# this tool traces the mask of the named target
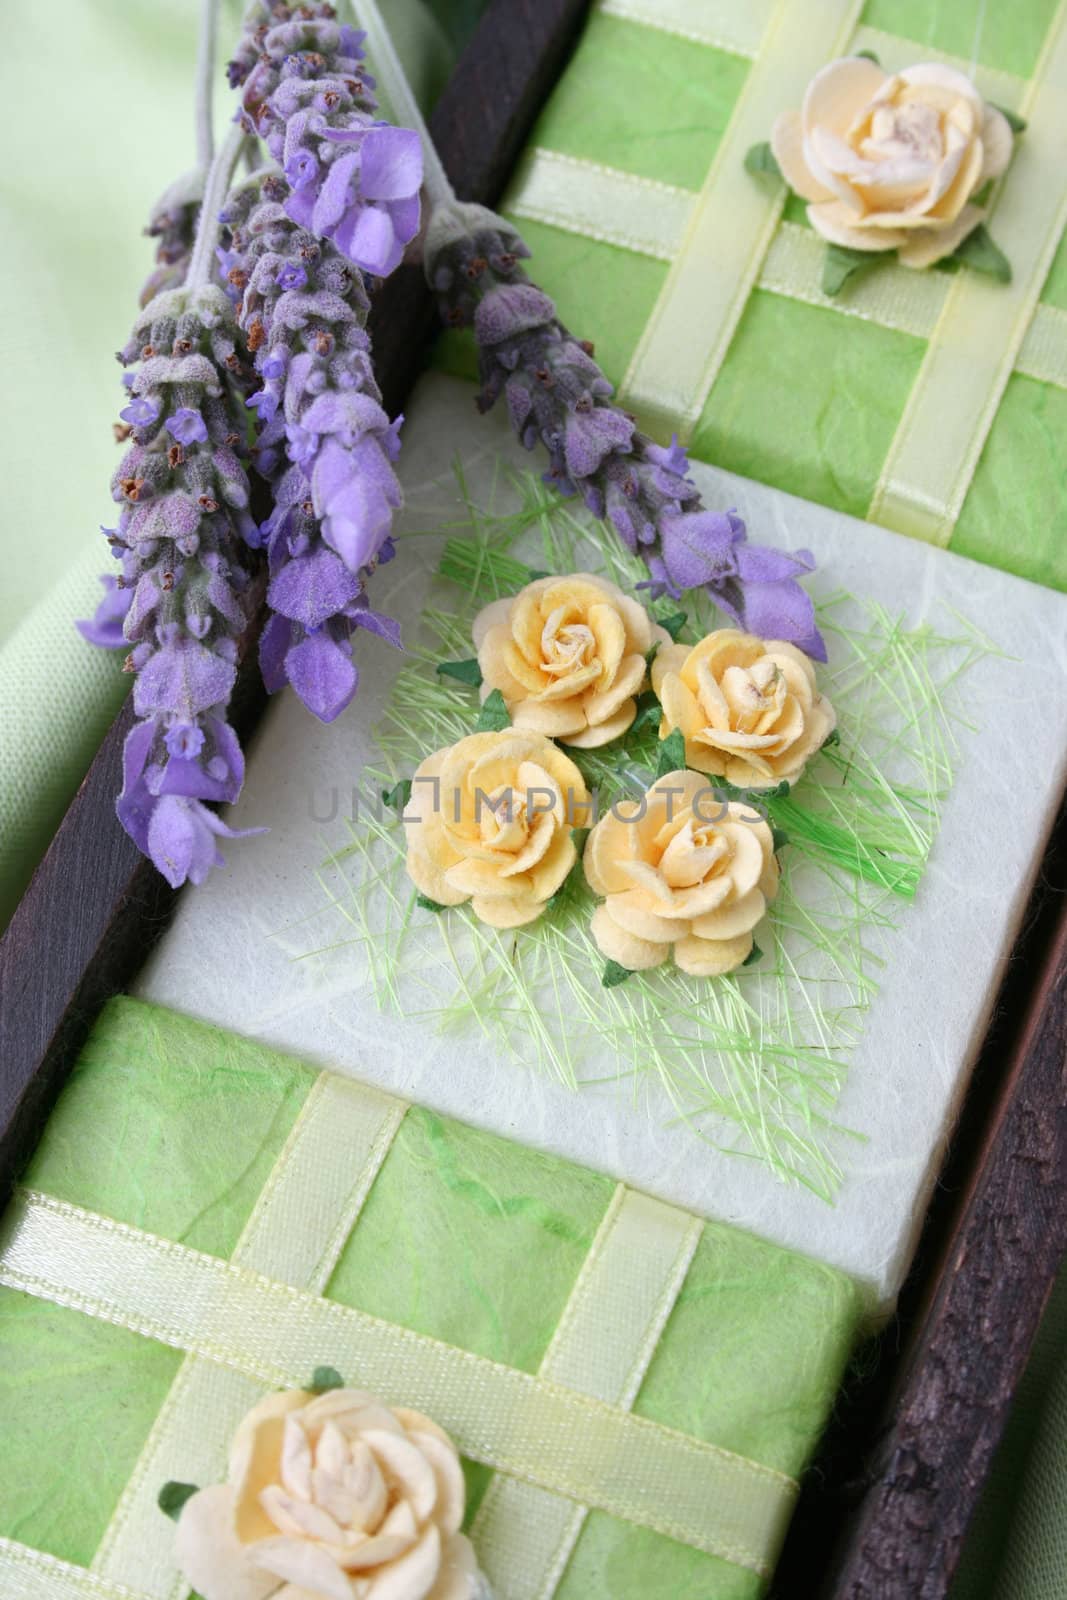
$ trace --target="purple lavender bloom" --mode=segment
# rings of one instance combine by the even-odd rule
[[[307,273],[302,265],[292,262],[286,262],[276,275],[276,281],[281,290],[291,290],[304,287],[307,282]]]
[[[366,38],[366,31],[356,29],[349,25],[342,25],[338,45],[338,53],[342,56],[358,61],[362,59],[364,54],[362,46]]]
[[[160,722],[152,718],[137,724],[128,734],[123,753],[124,786],[116,806],[119,820],[142,852],[148,856],[174,889],[187,880],[202,883],[212,866],[223,864],[213,840],[217,837],[241,838],[266,831],[262,829],[232,830],[203,803],[207,801],[232,802],[240,792],[244,774],[243,758],[233,730],[218,717],[208,717],[199,725],[185,725],[181,739],[173,739],[175,727],[164,732]],[[186,755],[181,753],[182,742],[188,747]]]
[[[203,883],[213,867],[224,865],[224,859],[215,842],[216,838],[240,839],[264,833],[264,828],[232,829],[218,816],[197,800],[174,795],[161,797],[148,816],[145,851],[173,889],[188,881],[196,885]]]
[[[265,388],[256,392],[250,396],[246,402],[246,406],[255,410],[261,421],[270,422],[277,412],[280,401],[279,395],[270,389]]]
[[[370,435],[348,450],[329,438],[317,453],[311,473],[313,503],[322,523],[323,537],[354,572],[370,563],[390,530],[393,512],[400,504],[399,487],[378,438]],[[383,411],[382,422],[388,424]]]
[[[268,605],[280,615],[300,623],[308,630],[318,629],[331,617],[342,612],[362,593],[360,580],[333,551],[320,544],[283,564],[272,580],[268,592]]]
[[[303,637],[288,649],[285,665],[286,676],[305,705],[323,722],[331,722],[345,709],[355,695],[358,685],[358,669],[351,658],[351,643],[332,629],[324,628],[306,631]]]
[[[664,513],[659,524],[663,567],[672,589],[678,591],[719,584],[724,578],[737,574],[736,546],[747,537],[744,522],[733,512],[691,511],[677,513]]]
[[[314,183],[319,171],[319,164],[315,156],[308,150],[297,150],[286,161],[284,169],[286,178],[294,190],[304,189]]]
[[[171,725],[163,739],[170,756],[187,760],[195,760],[199,756],[204,744],[204,734],[202,729],[194,723],[180,722]]]
[[[321,239],[331,239],[350,262],[376,277],[393,272],[419,228],[422,173],[422,144],[415,131],[392,128],[377,118],[372,79],[362,68],[362,34],[336,21],[330,4],[309,4],[295,18],[285,0],[259,0],[246,19],[245,32],[229,71],[231,84],[245,84],[241,117],[248,132],[264,138],[270,153],[282,168],[289,190],[283,202],[289,218]]]
[[[355,601],[351,609],[352,619],[358,627],[363,627],[384,639],[395,648],[403,649],[399,623],[394,619],[371,609],[365,595],[360,595]]]
[[[139,303],[143,308],[158,294],[178,285],[184,280],[191,254],[202,200],[205,174],[201,168],[184,175],[169,187],[156,203],[145,232],[157,239],[156,266],[142,287]]]
[[[528,280],[519,263],[530,252],[510,226],[479,206],[458,205],[441,210],[432,220],[425,248],[427,278],[438,295],[443,321],[454,327],[472,326],[478,346],[482,390],[477,404],[487,411],[503,393],[513,429],[527,450],[543,445],[550,459],[544,480],[564,495],[579,493],[594,515],[608,519],[625,546],[648,564],[651,594],[680,599],[686,591],[701,588],[738,624],[765,637],[792,641],[818,660],[826,659],[811,600],[796,580],[814,566],[809,553],[788,554],[748,545],[744,523],[736,514],[707,511],[690,477],[687,455],[675,436],[668,447],[655,444],[613,400],[611,386],[593,358],[593,346],[575,339],[558,320],[552,300]]]
[[[165,428],[177,442],[183,445],[205,442],[208,437],[207,427],[199,411],[188,406],[181,406],[165,421]]]
[[[343,254],[365,272],[385,278],[399,265],[406,245],[419,230],[422,171],[421,141],[414,131],[382,126],[324,130],[325,138],[341,146],[320,186],[306,185],[292,194],[286,208],[291,218],[320,237],[333,239]]]
[[[158,419],[160,412],[158,404],[145,398],[136,398],[120,412],[121,419],[132,427],[143,428],[151,425]]]
[[[258,414],[257,466],[274,488],[274,508],[257,533],[269,559],[268,605],[273,614],[259,642],[261,671],[271,693],[288,681],[316,717],[331,722],[350,702],[359,686],[351,639],[359,626],[399,645],[395,625],[370,609],[365,584],[379,563],[395,554],[389,535],[401,494],[393,465],[399,449],[399,420],[390,423],[374,381],[365,326],[369,304],[363,284],[330,242],[318,242],[289,217],[287,188],[277,175],[269,175],[259,189],[243,185],[227,202],[227,215],[244,290],[237,316],[260,344],[255,364],[266,385],[248,400]],[[299,265],[305,281],[288,288],[287,264]]]
[[[92,619],[79,621],[75,624],[79,632],[89,643],[102,648],[121,648],[128,644],[122,628],[133,597],[133,589],[119,587],[117,578],[105,574],[100,580],[105,592]]]
[[[107,620],[81,626],[85,635],[116,644],[120,611],[123,639],[133,646],[127,664],[136,674],[133,698],[139,720],[125,741],[123,790],[117,802],[117,815],[129,834],[175,887],[187,878],[198,883],[218,860],[217,835],[235,836],[205,805],[236,800],[245,769],[238,743],[223,714],[236,677],[237,637],[247,626],[247,576],[240,559],[241,532],[249,524],[247,474],[233,447],[241,435],[230,409],[229,377],[237,369],[232,308],[220,289],[206,289],[187,310],[173,300],[157,302],[141,315],[120,358],[131,368],[132,410],[146,405],[163,425],[150,439],[136,435],[113,478],[112,495],[122,508],[111,542],[122,558],[123,588],[105,579]],[[186,453],[184,445],[207,446]]]

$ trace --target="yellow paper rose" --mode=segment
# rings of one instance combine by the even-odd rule
[[[969,201],[978,189],[1004,172],[1012,155],[1013,133],[1003,113],[986,103],[972,82],[959,71],[939,63],[918,65],[892,75],[865,57],[849,57],[824,67],[810,83],[801,112],[779,115],[772,133],[771,148],[787,183],[807,202],[811,224],[831,243],[864,251],[898,250],[903,265],[922,269],[951,254],[983,219],[984,212]]]
[[[228,1482],[199,1491],[185,1503],[177,1529],[177,1560],[187,1581],[207,1600],[468,1600],[487,1593],[468,1540],[459,1533],[465,1502],[464,1479],[454,1444],[436,1424],[418,1412],[385,1405],[364,1392],[341,1388],[319,1395],[298,1391],[269,1395],[244,1418],[231,1445]]]
[[[534,731],[581,748],[597,747],[622,734],[631,725],[636,711],[634,696],[644,685],[647,653],[657,639],[668,637],[640,606],[606,579],[581,573],[535,580],[514,596],[492,602],[475,617],[473,636],[483,680],[483,699],[496,688],[502,693],[516,728]]]
[[[511,929],[537,919],[577,859],[570,828],[588,821],[588,791],[576,765],[542,735],[516,728],[498,732],[475,733],[423,760],[413,777],[411,798],[404,812],[408,874],[422,893],[442,905],[456,905],[471,900],[475,915],[492,926]]]
[[[837,723],[832,705],[817,690],[813,662],[787,641],[766,641],[730,628],[714,631],[693,648],[676,644],[662,645],[652,665],[653,686],[662,706],[661,740],[677,727],[685,735],[686,765],[742,788],[770,788],[784,780],[795,783],[809,758],[818,751]]]
[[[603,955],[632,971],[657,967],[670,955],[682,970],[701,977],[726,973],[743,964],[753,948],[753,930],[778,890],[778,870],[770,827],[747,806],[720,801],[703,775],[679,770],[659,779],[641,800],[620,802],[591,830],[582,861],[586,878],[595,895],[606,897],[594,914],[590,928]]]

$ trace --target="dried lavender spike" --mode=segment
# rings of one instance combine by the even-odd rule
[[[345,257],[368,274],[384,277],[394,270],[419,227],[422,148],[418,133],[386,125],[377,114],[373,80],[363,69],[362,32],[337,22],[332,5],[312,3],[295,10],[283,0],[256,0],[247,13],[242,39],[228,69],[231,87],[244,86],[241,120],[248,132],[263,138],[291,188],[283,203],[288,217],[320,238],[331,238]]]
[[[190,295],[182,289],[158,296],[142,313],[121,356],[131,400],[122,414],[133,439],[112,481],[112,496],[123,508],[109,542],[122,561],[121,589],[131,594],[123,635],[134,646],[126,666],[137,674],[132,698],[139,721],[128,735],[124,751],[124,786],[116,808],[121,824],[173,886],[202,880],[220,859],[215,836],[240,837],[202,803],[235,800],[243,783],[244,757],[224,714],[236,677],[237,640],[248,622],[248,575],[240,556],[240,542],[256,529],[248,510],[249,485],[240,455],[243,418],[234,418],[226,368],[238,365],[232,307],[221,289],[206,287]]]
[[[271,579],[267,598],[272,614],[261,637],[260,658],[265,684],[272,693],[288,680],[309,709],[323,721],[331,721],[349,704],[358,687],[358,669],[352,658],[352,633],[363,627],[400,646],[398,624],[370,608],[365,582],[378,565],[392,557],[391,523],[402,494],[392,465],[398,455],[400,421],[389,422],[373,372],[365,324],[370,306],[361,276],[328,241],[319,241],[285,213],[288,186],[281,174],[268,174],[233,191],[224,213],[230,239],[219,255],[238,306],[238,321],[252,351],[262,386],[247,401],[258,413],[257,470],[272,484],[276,506],[258,533],[268,552]]]
[[[146,235],[157,239],[156,266],[144,283],[138,303],[143,309],[158,294],[180,286],[185,278],[191,256],[204,189],[205,171],[199,169],[186,174],[170,186],[155,204],[145,231]]]
[[[483,207],[446,201],[431,216],[425,247],[426,273],[448,327],[474,327],[482,381],[479,408],[487,411],[503,392],[512,426],[526,448],[546,447],[550,465],[544,479],[565,494],[579,493],[596,516],[607,518],[628,548],[646,560],[651,591],[680,598],[684,591],[700,587],[739,625],[764,637],[790,640],[818,660],[826,660],[825,646],[816,627],[812,601],[796,580],[815,565],[808,551],[790,554],[747,544],[745,525],[737,513],[707,511],[689,477],[686,452],[674,438],[669,448],[658,445],[637,428],[635,420],[612,401],[613,389],[594,359],[592,345],[576,340],[559,321],[553,301],[530,281],[519,263],[530,251],[510,225]]]

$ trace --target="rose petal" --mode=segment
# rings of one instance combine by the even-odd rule
[[[234,1492],[230,1485],[211,1486],[193,1495],[182,1508],[175,1539],[175,1559],[188,1583],[206,1600],[266,1600],[277,1588],[277,1580],[255,1570],[237,1538],[234,1526]]]
[[[834,193],[813,176],[804,161],[802,123],[798,112],[784,112],[778,116],[772,128],[770,141],[772,152],[786,182],[795,193],[807,201],[815,203],[834,199]]]
[[[487,898],[476,895],[471,902],[472,909],[479,920],[489,926],[501,929],[508,929],[527,925],[537,920],[545,909],[544,902],[527,898],[507,899],[500,897]]]
[[[908,238],[907,231],[856,225],[856,218],[839,200],[820,204],[809,205],[807,213],[812,226],[829,242],[848,248],[875,253],[887,251],[905,243]]]
[[[983,220],[986,212],[972,205],[966,205],[952,225],[936,231],[926,230],[911,236],[907,243],[901,246],[897,257],[903,266],[917,270],[923,269],[952,254],[958,247]]]
[[[436,1504],[437,1484],[433,1468],[419,1449],[404,1436],[377,1430],[364,1430],[362,1437],[373,1453],[388,1484],[410,1503],[417,1519],[421,1522],[429,1518]]]
[[[416,1546],[372,1579],[366,1591],[365,1600],[425,1600],[434,1586],[441,1566],[441,1537],[436,1525],[431,1524]],[[351,1600],[350,1591],[344,1600]]]
[[[1010,125],[1002,113],[995,107],[985,106],[981,137],[984,155],[984,160],[979,179],[980,184],[1002,175],[1010,162],[1014,147],[1014,136]]]
[[[652,943],[622,929],[609,914],[605,905],[600,905],[594,912],[590,922],[590,931],[601,953],[609,960],[613,960],[628,970],[648,970],[664,963],[670,946],[662,943]]]
[[[259,1541],[248,1548],[249,1561],[264,1572],[291,1583],[325,1600],[352,1600],[351,1584],[335,1560],[323,1547],[308,1540],[281,1536]]]
[[[623,735],[633,722],[636,712],[636,704],[632,699],[628,699],[609,717],[574,734],[559,736],[571,748],[582,749],[598,748]]]
[[[702,977],[723,975],[741,966],[752,951],[754,941],[750,932],[732,939],[720,941],[702,939],[694,935],[681,939],[674,947],[674,959],[680,969],[689,974]]]
[[[811,81],[804,97],[801,115],[803,131],[808,134],[817,124],[845,134],[857,113],[874,97],[887,81],[887,75],[881,67],[864,57],[851,56],[834,61],[819,71]]]
[[[983,104],[982,97],[972,80],[959,70],[944,63],[932,62],[908,67],[900,72],[899,76],[904,83],[911,87],[928,86],[948,91],[955,98],[961,98],[980,108]]]
[[[473,1600],[481,1594],[488,1598],[488,1590],[480,1588],[478,1564],[470,1540],[461,1534],[457,1534],[444,1542],[439,1575],[429,1600]]]

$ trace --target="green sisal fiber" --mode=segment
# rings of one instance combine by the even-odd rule
[[[778,1174],[832,1200],[840,1179],[840,1129],[833,1116],[849,1059],[877,985],[876,937],[898,919],[897,903],[914,897],[936,834],[940,802],[952,783],[959,679],[994,646],[954,613],[943,635],[929,626],[913,629],[883,607],[836,594],[819,607],[832,662],[819,679],[839,713],[839,742],[826,748],[791,791],[765,801],[769,821],[786,836],[784,884],[758,939],[766,954],[751,966],[714,981],[691,979],[669,966],[605,987],[604,962],[587,931],[594,900],[578,867],[537,923],[501,935],[462,908],[429,914],[404,871],[402,806],[364,807],[346,823],[348,840],[324,862],[320,877],[328,912],[341,914],[343,932],[325,946],[309,931],[306,956],[362,965],[380,1007],[424,1016],[430,1025],[490,1039],[507,1056],[535,1065],[575,1089],[590,1078],[589,1058],[618,1062],[619,1092],[638,1100],[656,1082],[700,1137],[770,1165]],[[448,538],[440,566],[443,582],[424,614],[425,643],[412,643],[377,735],[383,765],[363,775],[377,793],[400,795],[422,758],[474,731],[479,717],[477,687],[436,671],[440,664],[471,659],[471,621],[482,604],[515,592],[537,572],[600,571],[631,592],[644,569],[587,515],[569,510],[531,473],[512,481],[519,509],[504,514],[474,504],[457,466],[467,537]],[[660,745],[655,709],[634,732],[598,750],[571,752],[602,804],[646,788],[656,774]],[[690,595],[679,639],[690,643],[721,622],[705,596]],[[664,599],[653,608],[666,621],[678,604]]]

